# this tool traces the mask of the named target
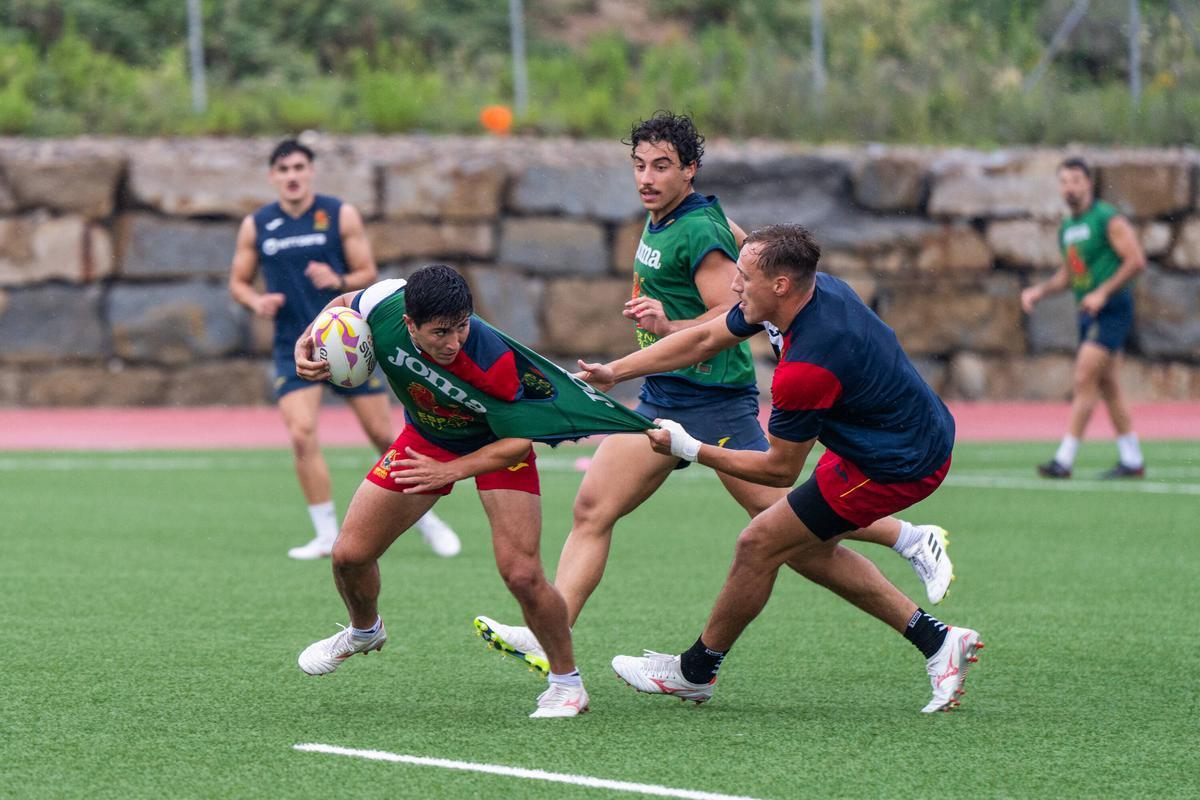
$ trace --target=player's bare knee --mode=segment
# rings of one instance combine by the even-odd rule
[[[582,491],[577,495],[573,510],[573,520],[572,535],[597,535],[606,536],[611,534],[612,525],[615,521],[612,517],[611,509],[607,507],[601,495],[588,491]]]
[[[532,597],[539,586],[545,580],[540,564],[534,560],[515,560],[501,565],[500,570],[501,576],[510,592],[520,601]]]
[[[355,543],[344,536],[339,536],[333,547],[331,557],[335,571],[350,571],[359,569],[370,564],[374,559],[373,554]]]
[[[739,535],[735,548],[734,563],[740,567],[755,569],[768,569],[778,566],[782,561],[778,544],[772,541],[770,536],[762,527],[752,524]]]

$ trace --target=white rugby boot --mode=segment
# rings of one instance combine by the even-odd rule
[[[582,684],[576,686],[559,683],[551,682],[546,690],[539,695],[537,703],[537,709],[528,716],[532,718],[556,718],[573,717],[585,713],[589,710],[589,697]]]
[[[543,676],[549,676],[549,664],[544,650],[533,633],[528,628],[501,624],[490,618],[482,615],[475,618],[474,625],[479,636],[492,648],[525,664],[529,669]]]
[[[359,639],[353,636],[349,627],[343,627],[338,633],[309,645],[298,657],[298,665],[306,673],[312,675],[321,675],[333,672],[348,658],[354,654],[380,650],[389,637],[381,620],[378,631],[368,639]]]
[[[690,700],[699,704],[711,699],[716,681],[715,677],[708,683],[698,684],[687,681],[682,674],[679,655],[669,655],[645,649],[643,657],[617,655],[612,662],[612,668],[619,678],[639,692],[670,695],[685,701]]]
[[[431,510],[418,519],[416,525],[424,540],[435,554],[442,557],[453,557],[461,551],[461,543],[459,538],[453,530]]]
[[[926,671],[930,678],[933,692],[931,701],[922,709],[923,713],[952,710],[960,705],[960,699],[965,693],[964,685],[970,665],[978,661],[977,651],[985,646],[980,640],[978,632],[967,628],[949,627],[946,638],[941,648],[927,660]]]
[[[287,553],[288,557],[297,560],[317,560],[330,557],[332,552],[333,542],[325,542],[318,538],[315,538],[304,545],[296,547],[290,548]]]
[[[912,567],[925,586],[929,602],[936,605],[942,601],[948,593],[950,583],[954,580],[953,565],[948,555],[948,532],[936,525],[914,526],[921,535],[919,540],[901,555],[910,561]]]

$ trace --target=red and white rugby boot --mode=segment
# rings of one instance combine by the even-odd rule
[[[298,657],[298,665],[306,673],[312,675],[321,675],[333,672],[348,658],[357,653],[365,654],[375,650],[380,650],[388,639],[384,624],[380,621],[379,630],[367,639],[360,639],[353,636],[350,628],[343,626],[341,631],[327,638],[309,645]]]
[[[546,690],[539,695],[537,709],[528,716],[532,718],[560,718],[573,717],[585,713],[589,710],[589,696],[582,684],[576,685],[571,685],[555,682],[551,682]]]
[[[985,646],[980,640],[978,632],[967,628],[949,627],[946,638],[941,648],[927,660],[926,671],[930,678],[933,692],[931,701],[922,709],[923,713],[952,710],[959,706],[961,697],[965,692],[964,685],[970,665],[978,661],[977,651]]]
[[[643,657],[617,655],[612,662],[612,669],[623,681],[639,692],[674,696],[683,701],[691,700],[699,704],[711,699],[716,681],[715,677],[709,683],[697,684],[686,680],[682,674],[679,655],[669,655],[645,649]]]

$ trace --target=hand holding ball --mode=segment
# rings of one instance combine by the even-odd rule
[[[345,306],[335,306],[321,312],[314,322],[312,332],[315,359],[327,361],[331,372],[330,383],[345,388],[354,388],[366,382],[374,371],[376,364],[372,335],[369,326],[359,313]]]

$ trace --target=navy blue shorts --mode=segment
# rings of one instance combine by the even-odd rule
[[[1080,343],[1091,342],[1103,347],[1111,352],[1118,352],[1122,350],[1132,329],[1134,318],[1134,305],[1131,291],[1125,291],[1113,296],[1095,317],[1080,311],[1078,317]]]
[[[764,452],[770,448],[758,418],[759,406],[756,395],[744,394],[730,399],[726,398],[703,405],[678,408],[669,408],[641,401],[635,411],[650,419],[662,418],[676,421],[691,435],[706,444],[733,449],[750,450]],[[675,469],[685,469],[691,462],[681,459]]]
[[[274,355],[275,378],[273,383],[276,400],[293,391],[318,385],[297,376],[293,354],[289,351],[285,356],[279,352]],[[362,385],[352,388],[345,388],[326,383],[337,395],[345,397],[378,394],[387,391],[386,385],[376,372]]]

